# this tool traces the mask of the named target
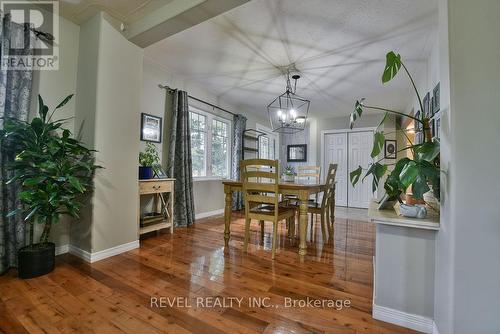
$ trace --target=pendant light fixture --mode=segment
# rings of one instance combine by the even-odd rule
[[[271,127],[274,132],[285,133],[294,133],[305,129],[310,103],[310,101],[297,95],[296,93],[297,81],[300,77],[299,73],[295,71],[291,73],[287,69],[286,78],[286,88],[285,92],[276,98],[267,106]],[[292,87],[291,80],[295,80]]]

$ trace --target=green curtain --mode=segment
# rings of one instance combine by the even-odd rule
[[[1,176],[0,191],[0,273],[4,273],[11,267],[17,267],[17,250],[25,245],[26,233],[26,226],[21,216],[6,217],[8,213],[19,206],[18,194],[19,184],[12,184],[6,185],[5,182],[12,176],[12,172],[6,169],[6,164],[14,159],[14,153],[9,150],[9,145],[2,140],[0,150],[0,172]],[[33,74],[32,70],[7,70],[1,66],[0,71],[0,129],[3,129],[3,118],[15,118],[24,121],[28,120]],[[22,25],[11,22],[10,17],[5,15],[0,26],[0,51],[2,60],[10,55],[10,45],[17,45],[16,41],[34,40],[33,34]],[[25,43],[26,46],[21,55],[31,55],[32,51],[29,47],[29,43]]]
[[[166,94],[172,94],[171,99],[171,103],[167,103],[171,98],[167,98],[165,120],[166,118],[166,129],[170,130],[167,136],[169,141],[164,141],[163,145],[167,155],[166,164],[167,176],[175,178],[174,197],[174,220],[175,226],[188,226],[194,224],[195,220],[192,169],[191,146],[191,140],[189,124],[189,116],[188,95],[186,91],[174,90]]]
[[[238,114],[233,116],[233,138],[232,149],[231,172],[231,176],[233,180],[240,180],[240,161],[243,160],[243,141],[244,143],[243,135],[246,128],[246,122],[247,118],[240,114]],[[241,210],[244,204],[243,193],[241,192],[234,192],[232,200],[232,210]]]

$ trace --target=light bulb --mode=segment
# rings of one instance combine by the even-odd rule
[[[296,118],[296,111],[293,109],[291,109],[290,112],[291,118],[294,119]]]

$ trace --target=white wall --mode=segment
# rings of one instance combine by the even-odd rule
[[[441,54],[441,79],[442,101],[447,103],[444,122],[441,159],[444,171],[442,213],[441,220],[442,228],[438,234],[437,245],[435,320],[440,334],[498,333],[500,328],[500,262],[498,258],[500,251],[500,208],[498,204],[498,192],[500,188],[500,179],[496,177],[500,160],[498,153],[500,115],[498,104],[498,95],[500,91],[500,22],[498,18],[500,11],[500,2],[496,0],[456,0],[450,1],[440,0]],[[444,94],[449,89],[449,99]]]
[[[94,181],[94,190],[90,197],[92,197],[82,215],[81,221],[73,226],[71,232],[71,244],[85,251],[92,253],[137,240],[138,224],[137,220],[138,198],[137,167],[137,157],[139,150],[139,137],[130,135],[132,130],[139,129],[138,111],[140,107],[142,76],[142,49],[129,42],[107,22],[103,14],[99,13],[81,26],[79,62],[78,66],[76,112],[76,124],[83,124],[83,133],[82,140],[89,146],[96,149],[96,162],[105,168],[97,171]]]
[[[165,125],[165,108],[166,94],[165,90],[159,88],[157,84],[162,84],[167,85],[172,88],[186,90],[188,94],[226,109],[234,113],[240,113],[247,117],[247,128],[255,128],[257,122],[264,125],[269,123],[264,116],[257,115],[230,104],[210,93],[201,87],[174,74],[170,70],[155,63],[151,59],[144,59],[142,90],[142,101],[140,110],[137,115],[138,120],[141,112],[159,116],[163,118]],[[223,186],[221,180],[204,180],[202,181],[195,181],[193,187],[196,214],[205,213],[224,209],[224,197]],[[196,107],[210,112],[214,112],[212,108],[201,103],[191,100],[189,103]],[[232,116],[226,113],[215,110],[218,115],[232,120]],[[156,145],[161,157],[163,143]],[[140,147],[141,151],[145,146],[145,142],[141,142]],[[140,130],[138,126],[136,132],[138,139]],[[168,136],[168,129],[163,129]]]
[[[33,76],[32,96],[30,110],[30,117],[38,116],[38,93],[42,96],[44,102],[51,110],[67,96],[76,92],[76,85],[79,45],[79,26],[61,17],[59,19],[60,38],[59,45],[59,69],[56,71],[34,71]],[[52,241],[56,243],[56,246],[61,246],[69,244],[69,228],[68,224],[72,223],[68,217],[63,217],[60,223],[54,226],[52,230],[51,237]],[[75,110],[75,98],[74,98],[55,114],[56,119],[68,118],[74,116]],[[74,120],[71,119],[66,122],[65,127],[74,133]],[[37,231],[38,234],[42,231]]]

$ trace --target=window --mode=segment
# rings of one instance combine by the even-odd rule
[[[206,125],[206,116],[197,113],[191,112],[190,113],[191,146],[192,162],[192,173],[194,177],[205,176],[207,175],[206,170],[206,140],[207,136]]]
[[[264,135],[259,137],[259,158],[264,159],[278,159],[277,152],[278,140],[276,134],[269,129],[257,124],[257,130],[267,133]]]
[[[191,151],[193,168],[192,168],[193,178],[206,177],[229,178],[230,174],[229,168],[230,164],[230,122],[225,119],[200,110],[192,107],[190,108]]]

